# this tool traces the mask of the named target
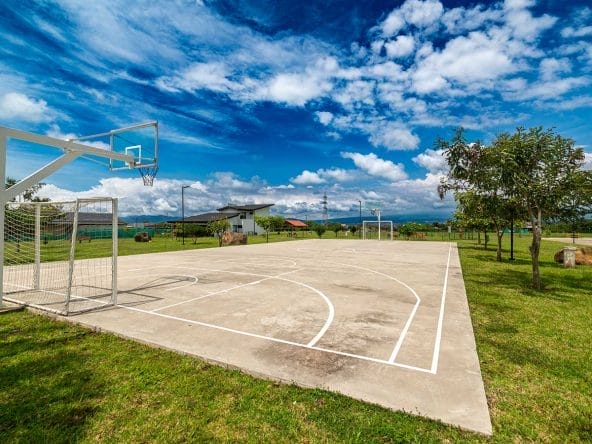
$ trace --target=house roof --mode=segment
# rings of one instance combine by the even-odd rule
[[[273,206],[275,204],[261,204],[239,205],[230,205],[230,204],[226,206],[221,208],[218,208],[217,211],[223,211],[231,209],[231,210],[244,211],[253,211]]]
[[[185,217],[184,222],[182,219],[167,221],[169,223],[200,223],[204,224],[213,221],[228,219],[238,216],[240,213],[237,212],[231,213],[209,212],[211,213],[206,213]]]
[[[308,225],[305,223],[299,220],[295,219],[286,219],[285,221],[287,225],[290,225],[291,227],[298,228],[308,228]]]
[[[78,212],[78,225],[112,225],[112,213],[100,213]],[[74,218],[74,212],[68,212],[62,216],[52,220],[49,224],[61,224],[65,222],[69,222],[72,223]],[[125,222],[118,218],[118,225],[125,225]]]

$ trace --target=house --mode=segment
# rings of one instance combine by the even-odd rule
[[[263,228],[256,224],[255,217],[260,216],[270,216],[270,208],[275,204],[262,204],[236,205],[228,204],[227,206],[217,209],[218,212],[225,214],[231,214],[238,213],[238,218],[234,217],[229,220],[233,232],[240,232],[248,234],[260,234],[264,232]]]
[[[189,216],[182,220],[167,221],[170,223],[188,223],[206,226],[211,221],[222,220],[226,219],[229,223],[233,232],[238,232],[248,234],[260,234],[264,232],[263,228],[256,224],[255,219],[256,216],[269,216],[271,207],[275,204],[230,205],[217,209],[217,212],[212,212]]]

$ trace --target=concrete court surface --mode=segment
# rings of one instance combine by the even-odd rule
[[[451,243],[360,240],[304,240],[278,243],[161,253],[120,257],[118,306],[73,316],[69,319],[144,342],[194,355],[262,377],[289,382],[306,387],[319,387],[390,408],[432,418],[470,430],[488,434],[492,431],[456,245]]]

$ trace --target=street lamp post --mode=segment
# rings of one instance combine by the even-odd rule
[[[191,187],[188,185],[184,185],[181,187],[182,195],[182,245],[186,244],[185,243],[185,221],[184,202],[184,191],[185,189]]]
[[[359,204],[359,236],[361,239],[362,233],[362,201],[360,200],[358,200]]]

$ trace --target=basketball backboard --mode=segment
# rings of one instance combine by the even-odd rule
[[[82,141],[86,144],[100,146],[109,146],[111,152],[133,156],[135,162],[129,163],[114,159],[110,159],[109,166],[112,171],[127,169],[147,168],[158,167],[158,121],[150,121],[97,134],[79,137],[73,140]]]

